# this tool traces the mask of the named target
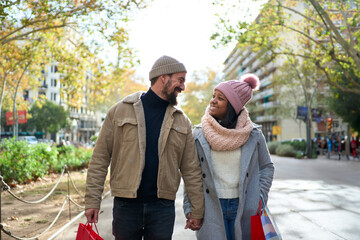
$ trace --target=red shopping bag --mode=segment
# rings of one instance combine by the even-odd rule
[[[263,227],[261,220],[262,206],[262,202],[260,199],[259,204],[259,206],[257,210],[256,215],[251,216],[251,240],[265,240],[265,237]]]
[[[251,216],[251,240],[282,240],[282,237],[277,225],[270,212],[270,211],[263,200],[262,195],[261,197],[258,208],[256,214],[257,215]]]
[[[92,223],[89,224],[89,223],[84,224],[80,223],[78,228],[77,237],[76,235],[76,240],[105,240],[101,237],[100,237],[95,223],[94,223],[96,231],[96,233],[92,228]]]

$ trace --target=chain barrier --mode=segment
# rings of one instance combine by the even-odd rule
[[[7,193],[8,191],[13,197],[22,202],[30,204],[35,204],[40,203],[47,199],[53,192],[56,188],[60,182],[61,179],[65,171],[66,167],[66,165],[63,169],[61,174],[56,184],[55,185],[46,196],[43,197],[43,198],[36,201],[28,201],[24,200],[17,196],[13,193],[11,191],[9,186],[2,180],[2,184],[6,186]]]
[[[40,203],[47,199],[54,191],[59,184],[62,177],[66,169],[68,176],[68,186],[70,181],[72,185],[76,192],[84,199],[84,195],[80,193],[80,192],[74,183],[74,181],[72,180],[70,172],[67,166],[65,165],[62,171],[60,176],[57,181],[54,187],[42,198],[38,200],[34,201],[29,201],[22,199],[12,192],[10,186],[8,186],[3,180],[3,178],[0,174],[0,193],[3,191],[7,191],[13,197],[19,201],[29,204],[35,204]],[[64,200],[61,208],[57,215],[50,225],[41,233],[36,236],[28,238],[24,238],[17,236],[13,235],[9,230],[5,229],[2,223],[0,221],[0,230],[6,234],[7,235],[15,239],[22,240],[26,240],[37,239],[51,229],[51,228],[56,222],[60,216],[67,202],[69,202],[69,208],[71,202],[79,208],[84,209],[86,207],[79,204],[71,198],[69,187],[68,189],[68,193],[65,198]],[[0,240],[1,240],[1,234],[0,236]],[[1,214],[1,210],[0,208],[0,212]],[[1,195],[0,198],[1,200]]]

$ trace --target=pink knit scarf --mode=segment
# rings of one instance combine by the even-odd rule
[[[201,122],[205,137],[209,143],[212,149],[216,151],[223,151],[234,150],[240,147],[245,144],[249,137],[251,131],[252,131],[253,127],[252,123],[249,117],[248,112],[246,108],[244,108],[239,117],[236,125],[235,129],[229,129],[225,128],[218,123],[215,118],[210,115],[208,109],[206,111],[203,117]]]

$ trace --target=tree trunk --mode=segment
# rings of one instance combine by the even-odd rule
[[[17,85],[15,89],[14,95],[13,112],[13,137],[19,138],[18,137],[18,132],[17,127],[18,129],[18,124],[15,124],[15,115],[16,117],[16,122],[18,123],[17,117],[16,102],[16,98],[18,89],[21,81],[24,75],[24,74],[31,63],[31,61],[29,61],[25,67],[18,81]]]
[[[2,130],[1,120],[2,112],[2,105],[5,91],[6,83],[6,75],[5,73],[4,80],[4,81],[1,93],[0,104],[0,133]]]

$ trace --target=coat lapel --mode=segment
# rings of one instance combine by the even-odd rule
[[[195,139],[199,141],[200,145],[202,148],[204,154],[205,160],[208,166],[210,174],[211,174],[211,179],[214,179],[213,168],[211,158],[211,150],[210,146],[205,137],[201,128],[199,128],[197,133],[199,133],[194,135]]]

